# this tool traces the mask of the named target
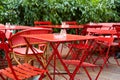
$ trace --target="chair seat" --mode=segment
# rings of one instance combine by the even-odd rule
[[[74,65],[78,65],[80,62],[80,60],[62,60],[67,64]],[[84,67],[96,67],[100,65],[96,65],[91,63],[83,62],[81,66]]]
[[[40,69],[32,66],[26,63],[23,63],[25,64],[14,66],[13,67],[13,68],[19,80],[21,80],[35,76],[40,75],[41,75],[46,72],[48,71],[46,70]],[[6,69],[1,69],[0,72],[1,74],[5,75],[10,78],[14,80],[15,80],[14,75],[13,76],[12,72],[10,68],[4,68]]]
[[[25,55],[26,53],[26,48],[22,47],[20,48],[14,48],[13,51],[17,54]],[[45,53],[43,51],[36,48],[34,48],[35,50],[33,51],[37,51],[37,53],[41,54]],[[28,52],[27,54],[32,55],[34,55],[31,49],[29,47]]]

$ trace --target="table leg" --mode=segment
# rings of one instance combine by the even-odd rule
[[[74,73],[70,73],[69,69],[68,68],[65,63],[64,63],[60,54],[57,48],[58,48],[59,43],[60,45],[59,41],[58,44],[57,42],[55,46],[53,43],[50,43],[50,44],[52,47],[54,51],[54,55],[56,55],[56,58],[57,56],[63,66],[68,75],[69,75],[70,79],[70,80],[74,80],[74,78],[76,74],[79,70],[79,68],[80,68],[82,63],[86,58],[88,54],[88,50],[84,49],[86,50],[83,50],[80,60],[79,65],[78,63],[78,67],[77,65],[75,69],[73,72]],[[56,46],[56,45],[57,45],[57,46]]]
[[[69,76],[71,76],[72,75],[66,65],[63,61],[61,56],[60,55],[58,49],[57,51],[58,45],[61,43],[57,43],[55,46],[53,43],[50,43],[54,51],[54,56],[55,54],[57,58],[58,56],[58,58],[62,64]],[[57,45],[57,46],[56,47],[56,45]]]
[[[26,38],[24,36],[24,39],[32,51],[34,55],[35,53],[35,56],[36,58],[43,68],[44,69],[46,70],[48,65],[52,59],[53,58],[53,54],[50,58],[50,60],[49,60],[47,65],[45,67],[44,64],[42,62],[42,60],[41,62],[39,58],[36,54],[37,51],[31,46],[33,45],[30,45],[30,44]],[[46,73],[50,79],[51,80],[53,80],[48,72],[46,72]]]

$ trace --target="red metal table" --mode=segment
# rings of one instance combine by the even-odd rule
[[[67,27],[64,27],[62,25],[41,25],[41,26],[38,26],[38,27],[44,27],[44,28],[57,28],[57,29],[75,29],[76,30],[76,34],[79,34],[79,29],[83,28],[84,26],[83,25],[67,25]],[[37,27],[37,26],[36,26]]]
[[[96,29],[89,29],[89,32],[97,34],[101,34],[105,35],[109,34],[110,35],[115,35],[116,34],[116,30],[108,30]]]
[[[112,23],[94,23],[92,24],[102,25],[104,27],[101,29],[114,29],[114,25],[120,25],[120,23],[110,22]]]
[[[62,25],[41,25],[47,28],[65,28],[63,29],[67,28],[65,29],[76,28],[83,28],[83,25],[68,25],[68,27],[62,27]]]
[[[6,25],[2,25],[1,27],[0,25],[0,30],[2,30],[6,33],[7,30],[11,30],[9,31],[14,30],[18,30],[16,31],[22,30],[35,28],[37,27],[29,26],[18,25],[7,27],[4,26]]]
[[[33,28],[34,27],[26,26],[16,26],[10,27],[0,26],[0,30],[21,30]]]
[[[82,63],[82,60],[77,67],[75,69],[73,73],[70,73],[69,69],[68,68],[63,61],[61,56],[60,55],[59,50],[58,52],[58,47],[60,43],[69,42],[74,41],[87,40],[94,39],[97,37],[89,36],[83,36],[77,35],[67,34],[65,38],[58,38],[58,39],[54,37],[54,34],[42,34],[40,35],[21,35],[26,38],[24,39],[30,38],[34,38],[42,40],[49,42],[53,50],[53,53],[50,57],[47,63],[48,63],[47,66],[48,66],[50,62],[53,58],[54,56],[55,58],[58,57],[58,58],[66,71],[70,77],[70,80],[74,80],[75,75],[79,69]],[[56,65],[55,67],[54,65],[54,71],[55,69]],[[30,43],[28,42],[27,42],[28,44]],[[55,79],[55,78],[56,77],[52,78]]]

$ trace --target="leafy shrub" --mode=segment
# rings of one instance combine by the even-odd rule
[[[119,3],[120,5],[120,1],[118,0],[1,0],[0,3],[0,22],[3,23],[10,22],[13,24],[29,25],[33,26],[34,24],[32,23],[36,20],[41,20],[50,21],[54,24],[61,24],[62,21],[70,21],[68,20],[76,21],[80,24],[82,24],[90,22],[118,22],[119,20],[120,12],[119,7],[120,9]]]

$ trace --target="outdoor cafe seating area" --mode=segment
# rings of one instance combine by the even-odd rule
[[[0,58],[0,80],[27,80],[25,79],[32,80],[112,80],[108,77],[112,75],[105,73],[108,70],[106,69],[110,70],[114,71],[114,70],[119,69],[120,65],[119,61],[120,55],[120,23],[95,23],[79,24],[75,21],[63,21],[61,24],[57,25],[51,24],[53,23],[49,21],[34,21],[34,26],[15,25],[5,24],[0,24],[0,53],[1,51]],[[59,29],[59,32],[54,32],[54,29]],[[75,31],[73,32],[75,33],[70,33],[71,30]],[[119,71],[118,73],[117,77],[119,75]],[[118,80],[117,79],[113,77],[115,79],[114,80]]]

